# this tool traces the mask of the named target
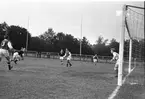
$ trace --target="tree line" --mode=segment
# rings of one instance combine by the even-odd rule
[[[48,28],[45,32],[38,36],[31,36],[31,32],[30,34],[29,31],[23,27],[13,25],[9,26],[8,26],[6,22],[0,24],[0,42],[2,41],[5,34],[5,31],[3,31],[3,28],[6,24],[8,27],[8,32],[9,38],[12,43],[14,48],[18,50],[20,50],[21,47],[25,47],[26,49],[27,32],[28,34],[28,50],[42,52],[59,52],[61,48],[62,49],[68,48],[73,54],[79,54],[80,48],[80,39],[77,38],[70,34],[65,33],[61,32],[56,33],[52,28]],[[96,43],[92,45],[92,43],[91,45],[86,37],[83,37],[82,40],[82,54],[91,55],[97,54],[101,56],[109,56],[111,55],[110,50],[110,48],[115,48],[118,53],[119,51],[119,42],[115,41],[117,40],[113,38],[109,41],[108,39],[104,39],[102,36],[98,36],[100,37],[96,38]],[[135,42],[138,43],[140,42]],[[128,42],[127,40],[126,42]],[[143,48],[142,50],[144,50]],[[111,43],[108,43],[109,42]]]

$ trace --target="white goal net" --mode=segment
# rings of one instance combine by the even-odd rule
[[[123,19],[124,17],[122,24],[123,22],[122,29],[123,29],[122,33],[124,33],[121,38],[122,38],[122,42],[119,43],[122,45],[122,50],[120,48],[120,52],[123,51],[124,52],[120,53],[121,59],[122,57],[120,64],[121,62],[121,69],[119,70],[123,70],[118,72],[123,75],[120,81],[123,81],[125,78],[127,82],[132,83],[138,83],[142,84],[144,83],[145,69],[145,63],[144,65],[145,57],[145,40],[144,35],[145,37],[144,26],[144,8],[135,6],[127,5],[125,5],[124,8],[123,15]],[[120,79],[119,77],[118,81]]]

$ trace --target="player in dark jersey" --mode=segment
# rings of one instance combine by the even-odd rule
[[[9,50],[14,50],[11,43],[8,38],[8,35],[6,35],[5,34],[4,39],[1,43],[0,50],[0,61],[1,61],[3,56],[4,57],[7,59],[7,62],[9,70],[11,70],[13,66],[11,66],[11,61],[9,53]]]
[[[64,57],[63,59],[64,53],[63,49],[62,48],[59,54],[61,63],[61,65],[63,65],[63,61]]]
[[[96,65],[98,61],[98,57],[96,53],[94,57],[93,55],[93,61],[95,64]]]
[[[20,51],[18,52],[22,59],[23,60],[24,60],[24,56],[25,48],[22,47]]]
[[[63,57],[65,58],[66,56],[67,60],[67,68],[69,64],[70,68],[72,65],[70,61],[71,59],[71,53],[66,47],[65,55]]]

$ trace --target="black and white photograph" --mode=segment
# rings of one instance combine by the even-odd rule
[[[0,0],[0,99],[145,99],[145,34],[144,18],[145,6],[144,8],[145,0]]]

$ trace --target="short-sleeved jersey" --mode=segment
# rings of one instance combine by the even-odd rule
[[[118,60],[119,58],[119,54],[115,52],[113,52],[113,58],[114,60]]]
[[[4,39],[1,43],[0,47],[3,49],[4,49],[8,50],[13,48],[10,41],[6,39]]]
[[[98,57],[97,56],[93,56],[93,59],[98,59]]]
[[[9,49],[8,44],[9,41],[6,39],[4,39],[1,43],[1,48],[4,49],[8,50]]]
[[[24,51],[19,51],[18,54],[20,55],[24,54]]]
[[[22,50],[24,53],[25,49],[26,48],[21,48],[21,52]]]
[[[71,53],[69,51],[65,53],[65,57],[71,56]]]

